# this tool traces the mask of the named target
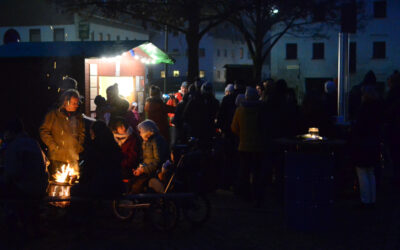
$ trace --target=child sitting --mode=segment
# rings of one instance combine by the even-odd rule
[[[126,179],[130,179],[133,177],[132,173],[132,169],[135,169],[139,165],[140,148],[139,139],[136,134],[131,132],[127,123],[123,118],[117,118],[112,125],[112,130],[115,140],[121,149],[123,155],[122,164],[121,162],[122,170],[122,178],[126,180]]]
[[[168,145],[166,141],[159,133],[157,125],[151,120],[146,120],[138,125],[138,129],[141,137],[143,139],[142,146],[142,155],[143,161],[137,169],[133,170],[134,177],[133,181],[132,190],[130,190],[134,193],[140,193],[147,184],[149,179],[156,176],[157,171],[161,166],[162,163],[166,161],[168,157],[169,151]]]

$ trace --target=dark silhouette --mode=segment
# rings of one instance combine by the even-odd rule
[[[156,123],[161,135],[169,142],[170,140],[169,128],[168,113],[175,113],[175,107],[166,105],[163,101],[161,97],[161,91],[158,87],[154,85],[150,87],[150,98],[147,98],[144,110],[145,110],[145,115],[146,119],[150,119]]]
[[[351,134],[351,156],[353,164],[356,168],[359,181],[361,201],[363,205],[371,205],[375,203],[376,199],[376,191],[375,168],[380,164],[380,158],[382,137],[383,115],[383,106],[378,92],[374,86],[369,85],[364,87],[362,91],[362,99],[361,106],[359,107]]]

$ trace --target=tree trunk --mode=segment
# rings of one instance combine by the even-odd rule
[[[261,82],[262,71],[263,63],[262,59],[257,56],[257,57],[253,62],[253,81],[257,84]]]
[[[253,58],[253,80],[256,84],[259,83],[260,83],[262,74],[262,69],[264,61],[263,60],[263,48],[262,43],[258,43],[255,47],[255,54]]]
[[[195,10],[192,16],[191,14],[191,17],[188,21],[188,31],[186,34],[186,38],[188,49],[188,72],[187,79],[189,82],[193,82],[199,75],[199,45],[201,37],[200,36],[200,29],[199,20],[197,16],[196,18],[196,12]]]

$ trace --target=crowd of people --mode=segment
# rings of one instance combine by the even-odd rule
[[[227,85],[221,103],[215,97],[212,83],[197,80],[190,84],[183,82],[178,93],[171,96],[168,102],[163,99],[159,88],[153,85],[149,89],[149,97],[145,103],[143,120],[138,113],[136,103],[131,104],[120,96],[117,83],[107,89],[107,97],[97,96],[95,100],[96,108],[95,121],[83,116],[80,110],[80,94],[74,89],[65,90],[61,95],[58,105],[48,112],[40,129],[40,138],[47,149],[42,151],[39,144],[25,133],[21,121],[17,119],[11,120],[1,140],[1,163],[5,168],[0,182],[2,194],[30,198],[36,198],[45,196],[48,181],[55,182],[54,176],[63,164],[70,164],[79,176],[79,182],[71,190],[71,195],[105,198],[117,197],[124,192],[139,193],[149,189],[160,193],[164,188],[159,172],[163,163],[170,159],[170,149],[172,144],[186,143],[189,137],[197,138],[200,150],[210,151],[214,149],[218,137],[223,150],[221,165],[212,170],[220,187],[233,189],[235,194],[260,206],[264,200],[266,187],[272,180],[272,174],[277,163],[275,139],[307,133],[309,127],[317,127],[321,136],[332,138],[343,136],[336,126],[337,87],[334,81],[326,82],[324,93],[310,91],[305,94],[302,103],[298,104],[295,91],[282,79],[275,81],[271,79],[252,87],[240,82]],[[394,166],[395,177],[400,181],[400,129],[400,73],[395,71],[388,81],[389,90],[386,96],[372,71],[367,73],[363,81],[351,90],[349,101],[350,127],[347,138],[350,146],[349,157],[356,170],[360,187],[361,203],[366,206],[372,206],[376,200],[376,186],[375,173],[383,152]],[[175,132],[171,134],[171,126]]]

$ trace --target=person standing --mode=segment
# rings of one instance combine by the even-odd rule
[[[85,137],[85,129],[82,115],[79,111],[79,92],[75,90],[71,89],[64,92],[61,96],[58,108],[50,111],[45,117],[44,121],[40,127],[39,131],[41,140],[45,143],[48,148],[48,155],[51,163],[48,169],[50,181],[54,180],[54,175],[61,166],[68,163],[77,171],[79,171],[78,165],[79,155],[83,150],[83,145]]]
[[[118,85],[116,82],[115,84],[107,88],[106,92],[107,98],[107,104],[109,108],[110,114],[110,121],[106,124],[108,125],[113,123],[113,120],[117,119],[119,117],[126,117],[126,115],[128,111],[130,106],[128,101],[119,96],[119,90]]]
[[[161,98],[161,91],[159,87],[153,85],[150,88],[150,98],[147,99],[145,105],[145,109],[144,107],[146,119],[149,119],[155,122],[160,131],[160,135],[164,137],[165,140],[169,143],[170,139],[169,130],[168,113],[175,113],[175,107],[166,105]]]
[[[379,94],[373,86],[365,86],[363,90],[361,106],[359,107],[351,134],[351,155],[353,164],[355,167],[357,172],[360,188],[360,196],[362,206],[371,206],[375,204],[376,198],[376,189],[375,168],[380,164],[380,148],[382,140],[383,114],[383,105],[379,98]]]
[[[255,88],[247,87],[245,94],[245,101],[236,109],[231,126],[232,132],[239,137],[239,144],[238,148],[240,160],[239,181],[237,188],[237,193],[245,199],[250,200],[255,199],[257,207],[261,205],[263,201],[264,192],[263,177],[265,171],[263,168],[264,162],[263,157],[263,153],[265,150],[265,143],[263,133],[263,106],[261,101],[259,101],[259,97]]]

